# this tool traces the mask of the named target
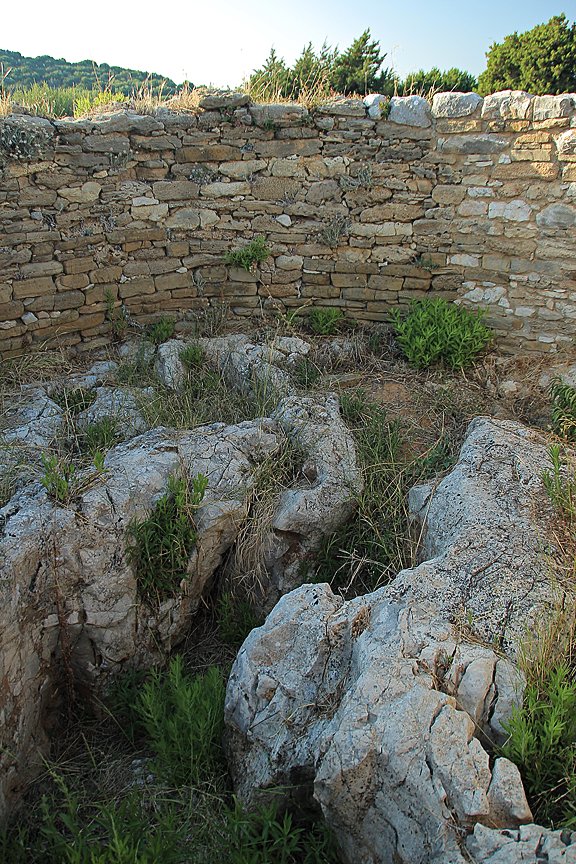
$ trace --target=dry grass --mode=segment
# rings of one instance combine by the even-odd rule
[[[265,567],[266,541],[271,531],[272,520],[283,491],[292,486],[304,458],[302,452],[285,434],[281,441],[280,450],[263,461],[256,469],[253,484],[248,496],[247,507],[247,517],[238,535],[231,554],[225,566],[222,583],[223,592],[227,590],[235,597],[246,599],[255,607],[260,605],[265,594],[265,587],[269,578]]]

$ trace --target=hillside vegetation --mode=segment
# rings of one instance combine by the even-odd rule
[[[52,89],[73,87],[90,90],[111,89],[128,97],[145,85],[156,95],[170,96],[176,92],[177,86],[174,81],[158,74],[116,66],[111,66],[106,63],[98,64],[91,60],[85,60],[75,63],[45,55],[33,58],[24,56],[17,52],[0,49],[0,76],[3,80],[3,88],[9,92],[29,89],[35,85],[46,84]]]

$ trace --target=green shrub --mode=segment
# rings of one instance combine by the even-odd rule
[[[576,522],[576,476],[571,477],[564,477],[562,471],[563,465],[560,445],[550,445],[549,450],[549,455],[552,465],[552,471],[545,469],[542,473],[542,481],[549,497],[555,507],[570,526],[574,526]]]
[[[197,342],[193,342],[186,345],[180,352],[180,359],[185,367],[189,370],[197,368],[201,366],[204,360],[204,352],[201,345]]]
[[[187,578],[186,572],[191,553],[196,541],[196,534],[193,518],[194,511],[202,501],[208,482],[204,475],[198,474],[190,485],[186,479],[170,475],[168,482],[168,491],[159,499],[150,515],[142,521],[134,520],[127,526],[131,544],[126,547],[128,559],[135,572],[140,594],[148,602],[160,602],[178,591],[181,581]]]
[[[316,307],[311,310],[308,321],[310,328],[314,334],[318,335],[329,336],[334,335],[337,331],[344,318],[342,310],[336,307]]]
[[[417,368],[425,368],[435,363],[442,362],[452,369],[459,369],[470,365],[492,340],[491,332],[483,322],[484,312],[473,313],[462,307],[438,298],[416,300],[412,302],[406,315],[400,310],[392,310],[391,317],[398,343],[410,364]]]
[[[76,468],[74,464],[67,460],[58,458],[57,456],[47,456],[44,452],[41,456],[42,463],[44,467],[44,472],[40,478],[40,482],[45,488],[47,493],[51,498],[59,503],[65,504],[68,503],[77,491],[77,485]]]
[[[546,670],[541,682],[529,682],[525,691],[522,706],[515,708],[505,728],[510,737],[502,749],[502,754],[515,763],[520,770],[535,822],[549,825],[555,828],[576,829],[576,682],[574,678],[574,669],[561,663]]]
[[[175,327],[175,319],[170,316],[161,316],[157,321],[150,325],[147,330],[147,336],[156,346],[168,340],[174,335]]]
[[[96,453],[101,452],[105,452],[117,443],[119,439],[119,427],[118,418],[107,416],[86,425],[82,431],[80,437],[83,450],[92,456]]]
[[[555,378],[552,382],[550,388],[550,394],[552,401],[552,427],[555,433],[569,441],[576,442],[576,388],[562,382],[559,378]]]
[[[21,824],[11,831],[0,833],[0,860],[8,864],[159,864],[177,864],[181,861],[185,827],[178,824],[175,808],[169,804],[155,808],[154,816],[142,805],[141,792],[133,792],[121,800],[105,801],[85,801],[69,788],[62,776],[51,774],[56,788],[51,796],[43,795],[33,826]]]
[[[142,689],[137,704],[137,711],[155,754],[154,769],[164,780],[174,786],[184,785],[191,786],[208,782],[224,770],[222,743],[225,684],[222,672],[216,667],[210,667],[206,673],[192,678],[184,674],[181,656],[176,656],[171,660],[167,674],[155,669]]]
[[[298,386],[307,390],[313,387],[317,384],[322,374],[321,369],[311,360],[307,357],[301,357],[293,367],[293,376]]]
[[[230,864],[298,864],[336,864],[337,858],[334,841],[324,822],[320,821],[314,825],[306,824],[298,825],[289,811],[280,812],[276,801],[251,813],[245,813],[238,803],[229,816],[230,836]]]
[[[248,244],[238,249],[228,252],[225,257],[225,264],[239,267],[247,271],[253,270],[257,264],[264,262],[270,256],[271,252],[263,236],[257,236]]]
[[[232,647],[239,648],[251,631],[262,623],[253,606],[246,598],[235,597],[230,591],[225,591],[219,597],[216,606],[216,613],[219,632],[224,642]]]

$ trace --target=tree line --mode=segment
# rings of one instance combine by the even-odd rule
[[[317,53],[309,42],[293,65],[289,67],[273,48],[261,69],[256,69],[249,79],[249,89],[261,98],[297,98],[303,94],[337,93],[362,95],[373,92],[389,95],[429,94],[442,91],[476,91],[483,95],[505,89],[520,89],[535,94],[553,94],[576,91],[576,24],[568,21],[562,13],[522,34],[515,33],[505,37],[502,43],[494,43],[486,53],[487,66],[477,80],[471,73],[455,68],[444,70],[435,67],[429,70],[418,70],[401,79],[391,67],[384,66],[386,54],[381,52],[379,42],[371,38],[370,29],[365,30],[345,51],[340,52],[324,43]]]

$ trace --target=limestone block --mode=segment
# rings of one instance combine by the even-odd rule
[[[78,187],[65,187],[58,190],[59,196],[70,202],[82,204],[91,203],[99,198],[102,187],[98,182],[89,181]]]
[[[508,139],[490,134],[470,134],[468,135],[456,135],[445,138],[439,138],[437,147],[439,152],[463,154],[483,155],[497,153],[506,149],[509,145]]]
[[[544,208],[536,217],[537,225],[542,228],[558,229],[565,230],[576,225],[576,208],[566,204],[559,203],[552,204]]]
[[[115,113],[98,116],[91,118],[90,125],[94,127],[103,134],[114,133],[133,133],[143,135],[148,135],[156,131],[162,131],[164,128],[163,124],[157,119],[149,115],[140,115],[131,111],[120,111]]]
[[[558,154],[558,158],[561,160],[569,160],[576,159],[576,129],[568,129],[556,138],[556,142]]]
[[[262,171],[268,167],[268,163],[264,160],[255,160],[251,160],[232,162],[228,162],[221,165],[219,170],[221,174],[228,177],[233,180],[238,180],[240,181],[249,179],[252,175]]]
[[[482,104],[483,100],[479,95],[473,92],[445,92],[435,94],[432,103],[432,116],[436,118],[454,118],[465,117],[474,114]]]
[[[192,230],[199,227],[204,228],[214,224],[220,220],[216,212],[208,209],[199,209],[183,208],[172,213],[165,222],[167,227],[177,229]]]
[[[160,222],[164,220],[168,213],[168,203],[157,203],[146,206],[133,206],[131,209],[132,216],[136,219],[141,219],[156,222]]]
[[[531,119],[532,115],[533,102],[535,97],[523,91],[504,90],[485,97],[482,108],[482,119],[487,120],[522,120]]]
[[[197,198],[200,186],[196,183],[185,180],[175,180],[173,181],[159,181],[153,184],[153,193],[158,201],[170,201],[185,200]]]
[[[128,138],[124,136],[108,134],[100,135],[87,135],[83,142],[83,147],[86,151],[91,152],[107,154],[128,154],[130,147]]]
[[[234,108],[240,107],[249,104],[250,98],[247,94],[236,91],[218,91],[209,94],[202,98],[199,103],[200,107],[206,110]]]
[[[217,162],[231,160],[237,160],[240,154],[238,148],[227,145],[219,144],[206,144],[202,146],[185,146],[176,153],[176,160],[178,163],[197,162]]]
[[[393,97],[390,102],[390,109],[388,120],[392,123],[409,126],[425,128],[431,126],[431,114],[429,102],[420,96],[409,96],[407,97]]]
[[[368,110],[368,115],[371,119],[380,120],[382,117],[383,109],[386,110],[386,106],[389,104],[390,98],[379,94],[370,94],[365,97],[363,101]]]
[[[437,204],[454,205],[459,204],[464,198],[466,194],[466,189],[460,186],[444,185],[437,185],[432,191],[432,198]]]
[[[536,96],[533,103],[533,121],[539,121],[573,116],[576,106],[576,94],[562,94],[557,96],[552,95]]]
[[[281,104],[251,105],[248,109],[253,120],[256,125],[261,126],[274,123],[283,124],[293,123],[301,120],[305,118],[309,115],[308,109],[301,105],[292,103],[279,103]]]
[[[499,201],[491,202],[488,209],[488,218],[503,218],[509,221],[520,222],[529,220],[532,210],[531,205],[520,199],[503,202]]]
[[[275,260],[276,267],[280,269],[289,270],[302,270],[304,257],[295,255],[280,255]]]
[[[317,110],[317,114],[323,114],[346,117],[360,117],[362,118],[366,116],[366,108],[363,100],[358,98],[338,98],[319,106]]]
[[[246,195],[250,193],[250,185],[246,182],[214,182],[202,186],[200,192],[201,196],[214,198],[225,197],[233,197],[237,195]]]

